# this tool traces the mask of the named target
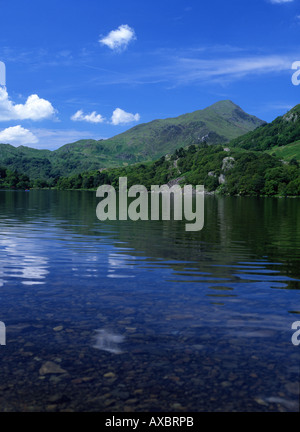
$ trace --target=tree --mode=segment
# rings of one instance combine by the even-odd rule
[[[296,158],[294,157],[290,160],[289,165],[293,166],[297,166],[295,167],[299,168],[299,164]]]

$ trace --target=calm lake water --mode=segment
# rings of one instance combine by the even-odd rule
[[[292,345],[292,323],[300,320],[300,200],[294,199],[218,198],[209,196],[205,198],[205,224],[201,232],[185,232],[185,221],[101,222],[96,218],[97,197],[94,192],[35,191],[25,192],[0,191],[0,320],[6,324],[6,346],[0,346],[0,411],[87,411],[126,412],[277,411],[299,411],[300,346]]]

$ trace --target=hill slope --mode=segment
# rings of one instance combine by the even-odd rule
[[[231,101],[220,101],[207,108],[173,118],[158,120],[136,126],[121,134],[109,139],[97,141],[93,140],[81,140],[71,144],[67,144],[54,151],[33,149],[23,146],[16,148],[7,144],[0,144],[0,165],[29,175],[31,179],[42,178],[52,178],[79,173],[86,170],[120,166],[138,162],[155,160],[167,153],[171,153],[180,147],[203,142],[210,144],[224,144],[235,138],[264,124],[262,120],[246,113]]]
[[[230,145],[248,150],[265,151],[288,160],[295,159],[300,160],[300,105],[297,105],[283,116],[278,117],[273,121],[260,127],[255,130],[233,140]]]

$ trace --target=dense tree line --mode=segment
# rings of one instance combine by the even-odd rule
[[[3,189],[26,189],[30,188],[32,184],[28,176],[24,174],[21,174],[15,171],[2,167],[0,167],[0,188]]]
[[[160,185],[165,184],[174,179],[179,178],[181,184],[204,185],[207,191],[214,191],[219,194],[261,196],[295,196],[300,195],[300,170],[298,162],[294,159],[287,164],[277,158],[265,153],[244,151],[237,149],[226,150],[221,146],[210,146],[203,144],[199,146],[191,145],[186,149],[180,148],[171,156],[162,157],[156,162],[134,165],[129,167],[109,169],[101,172],[95,170],[72,176],[59,179],[56,186],[59,189],[95,189],[99,186],[105,184],[113,185],[117,190],[120,177],[127,177],[129,187],[135,184],[143,184],[150,190],[151,185],[156,184]],[[223,165],[226,159],[231,163]]]
[[[298,161],[293,159],[288,163],[280,160],[276,157],[265,153],[249,151],[236,148],[225,149],[221,146],[214,146],[203,143],[199,145],[192,145],[186,148],[181,147],[172,154],[164,156],[154,162],[142,163],[125,167],[100,170],[92,170],[66,177],[45,178],[30,180],[28,175],[18,173],[7,168],[0,168],[0,189],[56,188],[60,190],[71,189],[75,190],[82,189],[97,189],[100,185],[109,184],[118,189],[119,177],[128,177],[128,187],[137,184],[143,184],[149,191],[152,185],[163,185],[175,179],[181,184],[204,185],[207,191],[228,195],[273,196],[300,196],[300,170]]]

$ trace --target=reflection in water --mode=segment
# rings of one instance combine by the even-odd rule
[[[94,348],[116,354],[119,354],[123,352],[120,348],[119,345],[123,342],[125,338],[121,335],[112,333],[104,329],[99,329],[101,330],[96,330],[95,343],[93,346]]]
[[[21,237],[15,237],[15,233],[12,231],[2,231],[0,239],[0,249],[1,265],[2,269],[1,274],[3,278],[0,282],[1,286],[5,282],[5,278],[20,278],[23,285],[32,285],[45,284],[44,280],[49,272],[47,268],[48,261],[46,257],[33,253],[39,249],[35,239],[28,239]],[[24,227],[26,228],[30,229],[30,227]]]
[[[134,278],[135,276],[133,270],[129,275],[129,270],[135,268],[134,265],[130,265],[127,260],[134,257],[130,257],[124,254],[110,253],[109,252],[108,259],[108,273],[107,277],[114,278]]]
[[[184,221],[99,222],[96,217],[97,200],[94,193],[82,192],[32,191],[29,195],[21,192],[0,192],[0,320],[7,325],[7,346],[1,352],[2,357],[0,406],[3,411],[55,410],[96,411],[299,411],[299,349],[291,344],[291,323],[298,319],[300,312],[299,266],[300,256],[300,204],[298,200],[288,200],[206,197],[204,229],[199,232],[185,232]],[[54,373],[40,374],[50,362],[68,372],[62,376]]]
[[[266,403],[266,405],[270,404],[274,404],[274,403],[285,407],[290,411],[299,411],[299,405],[297,402],[288,400],[280,397],[263,397],[261,398],[257,398],[258,402],[261,404],[262,402]]]

